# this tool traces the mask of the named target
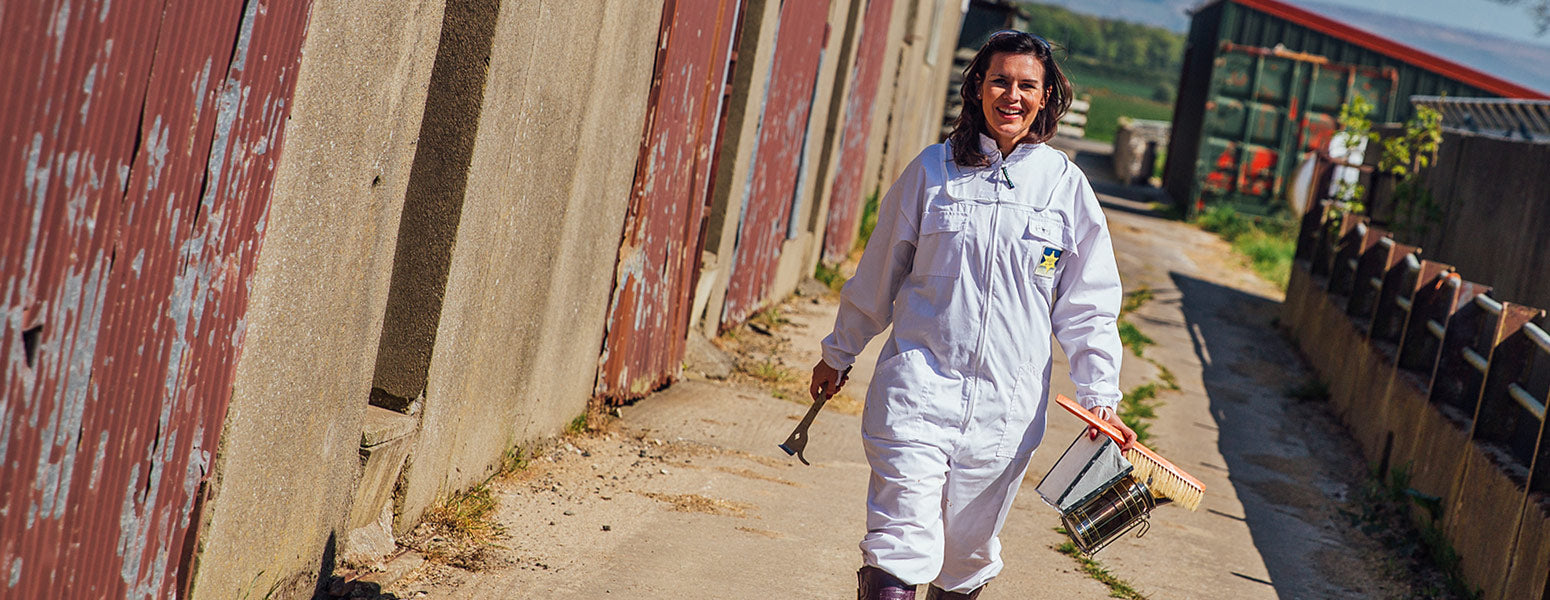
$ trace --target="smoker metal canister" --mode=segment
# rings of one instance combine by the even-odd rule
[[[1128,473],[1112,485],[1062,514],[1062,523],[1070,538],[1083,553],[1092,555],[1120,536],[1137,527],[1142,527],[1136,537],[1144,535],[1149,527],[1148,513],[1159,504],[1146,485]]]

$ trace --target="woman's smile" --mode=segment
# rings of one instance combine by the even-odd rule
[[[991,59],[980,88],[981,109],[991,134],[1003,155],[1009,153],[1028,133],[1046,97],[1043,66],[1038,59],[1029,54],[997,53]]]

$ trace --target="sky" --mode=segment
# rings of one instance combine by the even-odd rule
[[[1537,0],[1527,0],[1513,7],[1490,0],[1314,0],[1323,4],[1355,8],[1373,12],[1403,16],[1420,21],[1464,29],[1516,41],[1550,47],[1550,33],[1537,36],[1527,4]],[[1033,0],[1067,7],[1074,11],[1107,17],[1141,22],[1183,32],[1187,30],[1189,21],[1185,10],[1201,4],[1202,0]],[[1301,0],[1285,0],[1294,5],[1305,5]]]

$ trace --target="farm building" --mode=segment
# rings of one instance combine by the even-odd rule
[[[1227,204],[1249,214],[1272,214],[1280,210],[1282,193],[1299,156],[1327,145],[1336,128],[1340,107],[1356,94],[1374,104],[1373,121],[1381,123],[1407,120],[1413,110],[1408,100],[1413,95],[1544,99],[1550,87],[1550,50],[1359,10],[1277,0],[1212,0],[1193,10],[1165,167],[1164,186],[1175,203],[1194,212],[1210,204]]]

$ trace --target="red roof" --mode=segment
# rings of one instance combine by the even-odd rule
[[[1346,41],[1351,43],[1507,98],[1550,99],[1543,93],[1401,43],[1371,32],[1339,22],[1314,12],[1277,0],[1229,0],[1236,3]]]

